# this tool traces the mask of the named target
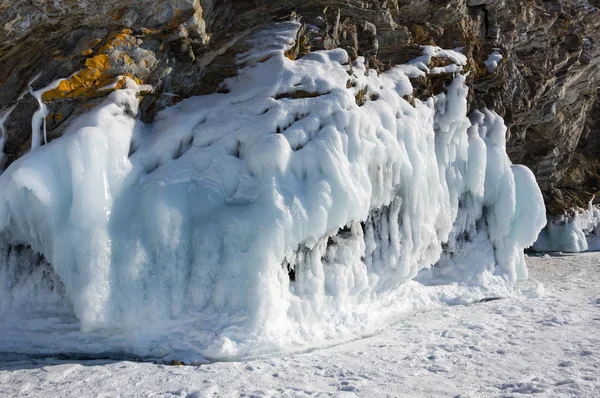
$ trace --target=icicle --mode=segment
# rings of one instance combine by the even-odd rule
[[[4,152],[4,148],[7,140],[6,129],[4,124],[16,106],[16,104],[0,111],[0,174],[4,169],[4,165],[6,161],[6,156]]]
[[[61,78],[63,79],[58,79],[41,89],[34,91],[30,88],[29,91],[33,97],[37,100],[39,107],[32,117],[32,141],[31,150],[35,149],[41,145],[40,138],[40,129],[43,123],[43,131],[44,143],[47,144],[47,133],[46,118],[49,112],[46,105],[41,98],[43,94],[48,91],[56,88],[62,81],[67,79]]]

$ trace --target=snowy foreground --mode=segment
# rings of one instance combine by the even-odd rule
[[[185,397],[224,396],[435,396],[454,397],[517,396],[533,394],[539,397],[561,396],[598,397],[600,393],[600,253],[583,253],[575,255],[527,257],[531,279],[517,283],[515,294],[503,299],[469,305],[445,306],[403,315],[396,323],[376,335],[335,346],[289,356],[264,358],[245,362],[220,362],[198,366],[169,366],[144,363],[97,361],[60,361],[53,359],[2,358],[0,364],[0,396],[162,396]]]

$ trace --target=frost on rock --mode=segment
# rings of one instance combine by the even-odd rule
[[[587,209],[577,209],[574,213],[569,215],[549,216],[547,225],[541,232],[537,240],[532,249],[543,252],[549,252],[558,251],[575,253],[579,252],[600,250],[600,207],[594,206],[590,202]]]
[[[362,58],[351,64],[344,50],[318,51],[292,62],[283,53],[292,43],[299,25],[287,22],[264,32],[252,51],[241,56],[239,76],[225,81],[229,92],[190,98],[160,112],[151,126],[137,120],[136,88],[112,92],[103,104],[80,117],[61,137],[17,160],[0,177],[0,232],[6,244],[30,246],[41,258],[24,249],[18,253],[6,246],[0,254],[2,350],[34,352],[123,352],[155,357],[224,358],[300,348],[370,332],[386,323],[397,311],[443,300],[459,300],[506,293],[517,279],[526,276],[523,248],[531,245],[545,222],[543,200],[530,170],[511,165],[505,152],[505,124],[493,111],[481,110],[467,117],[467,89],[464,76],[458,74],[442,95],[412,104],[402,98],[413,93],[408,74],[427,73],[412,65],[399,66],[383,74],[367,73]],[[446,51],[442,55],[460,63],[463,55]],[[25,308],[40,309],[34,315],[20,310]]]

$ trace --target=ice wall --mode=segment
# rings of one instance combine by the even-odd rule
[[[556,252],[560,251],[576,253],[590,250],[591,251],[600,250],[600,207],[594,206],[590,202],[587,209],[577,209],[571,214],[567,215],[549,216],[547,225],[541,232],[537,240],[532,249],[543,252]]]
[[[532,173],[524,167],[511,165],[505,152],[505,127],[501,117],[486,109],[467,117],[467,86],[461,73],[464,55],[427,46],[422,59],[381,74],[365,70],[363,59],[351,63],[343,50],[314,52],[292,62],[283,53],[294,41],[298,24],[285,23],[257,34],[254,49],[240,57],[240,74],[225,82],[228,93],[189,98],[159,113],[153,125],[145,125],[135,118],[138,103],[136,86],[112,93],[103,104],[80,117],[62,137],[36,149],[11,165],[0,177],[0,232],[6,243],[27,245],[46,258],[61,286],[48,290],[52,297],[65,297],[87,342],[112,342],[115,349],[160,357],[172,352],[196,353],[205,357],[233,357],[360,333],[386,321],[395,310],[453,295],[506,291],[516,279],[527,275],[522,249],[532,244],[545,222],[543,200]],[[445,93],[425,101],[409,100],[413,90],[408,77],[457,72]],[[2,289],[2,297],[14,304],[1,307],[0,317],[9,317],[20,304],[16,296],[41,283],[17,279]],[[452,60],[451,67],[429,69],[427,59],[436,56]],[[28,351],[27,342],[13,330],[5,343]],[[57,331],[56,338],[72,349],[100,349],[68,341]],[[0,276],[10,268],[0,265]],[[52,311],[65,315],[64,307]]]

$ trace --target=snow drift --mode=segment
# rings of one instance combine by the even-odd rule
[[[80,117],[61,138],[41,146],[12,164],[0,177],[0,231],[6,244],[0,259],[2,350],[35,352],[70,351],[123,351],[148,356],[191,355],[222,358],[253,354],[294,344],[298,347],[360,333],[382,324],[396,310],[445,298],[507,291],[514,281],[527,275],[522,249],[532,244],[546,221],[542,198],[532,173],[523,166],[512,166],[505,152],[505,125],[499,115],[485,109],[467,114],[465,77],[458,73],[444,93],[425,101],[411,100],[411,78],[431,73],[460,72],[466,58],[457,52],[425,47],[423,56],[408,65],[398,66],[385,73],[366,72],[362,58],[352,63],[344,50],[314,52],[292,62],[283,53],[294,41],[298,24],[288,22],[256,34],[253,50],[241,56],[239,76],[225,82],[228,93],[189,98],[159,113],[152,126],[135,119],[138,103],[135,86],[110,94],[103,104]],[[431,57],[448,58],[452,64],[443,68],[427,68]],[[30,246],[40,257],[16,245]]]

